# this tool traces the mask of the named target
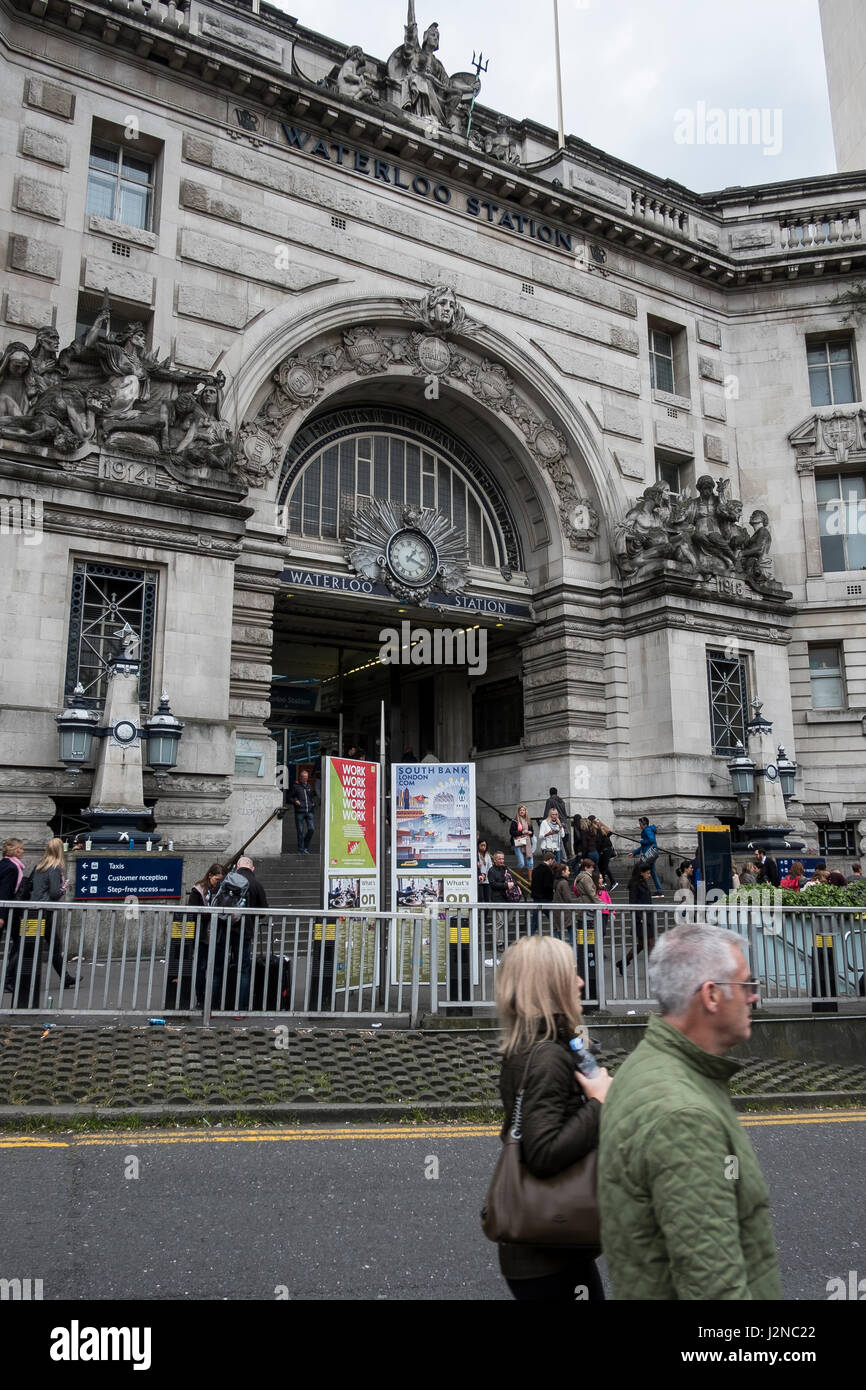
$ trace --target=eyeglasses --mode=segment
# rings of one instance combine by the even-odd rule
[[[749,993],[756,993],[760,992],[760,981],[751,978],[744,981],[707,981],[704,983],[710,983],[719,986],[726,986],[737,985],[744,989]],[[695,992],[697,993],[704,987],[701,984]]]

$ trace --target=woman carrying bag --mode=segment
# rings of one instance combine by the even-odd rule
[[[526,1221],[527,1212],[506,1211],[505,1193],[515,1190],[505,1181],[513,1151],[518,1148],[523,1179],[521,1190],[528,1209],[534,1195],[544,1206],[547,1184],[556,1189],[567,1210],[581,1208],[581,1226],[593,1225],[594,1211],[586,1218],[587,1159],[598,1146],[600,1110],[611,1081],[604,1067],[591,1081],[577,1073],[569,1041],[582,1024],[580,992],[584,983],[575,972],[573,951],[561,940],[537,935],[522,938],[505,952],[497,977],[496,997],[503,1034],[500,1089],[506,1117],[501,1136],[505,1145],[491,1186],[483,1219],[486,1235],[498,1241],[500,1267],[515,1300],[575,1302],[575,1288],[583,1285],[591,1302],[605,1298],[595,1261],[599,1253],[596,1225],[595,1243],[532,1243],[532,1220]],[[530,1238],[505,1242],[500,1232],[522,1226]],[[562,1231],[567,1240],[572,1227]],[[519,1146],[512,1142],[518,1130]]]

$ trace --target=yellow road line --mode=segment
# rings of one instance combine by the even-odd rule
[[[491,1138],[499,1135],[499,1125],[472,1125],[400,1127],[367,1125],[354,1127],[308,1127],[293,1129],[251,1130],[193,1130],[167,1133],[130,1131],[121,1133],[74,1136],[67,1141],[29,1136],[0,1135],[0,1149],[94,1147],[218,1143],[303,1142],[446,1138]],[[745,1127],[866,1122],[866,1110],[817,1114],[809,1112],[780,1116],[744,1116],[741,1121]]]

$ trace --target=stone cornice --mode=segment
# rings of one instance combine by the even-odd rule
[[[348,101],[297,74],[293,64],[282,67],[213,37],[189,32],[189,1],[155,0],[149,13],[140,0],[2,0],[47,26],[106,45],[115,60],[123,50],[141,62],[157,60],[160,73],[173,72],[229,93],[234,100],[264,105],[324,131],[395,155],[469,187],[555,221],[592,239],[624,247],[629,253],[666,263],[673,271],[728,288],[808,276],[857,274],[866,270],[866,233],[857,230],[846,239],[819,245],[772,246],[766,253],[742,255],[724,245],[728,232],[740,226],[740,220],[719,215],[732,203],[761,201],[764,219],[774,222],[791,213],[790,197],[821,197],[822,205],[864,186],[849,174],[798,181],[759,190],[737,189],[702,196],[615,159],[570,136],[567,142],[563,168],[570,160],[624,183],[629,208],[615,208],[589,191],[554,186],[551,180],[558,158],[553,152],[530,167],[502,164],[445,131],[434,141],[400,112]],[[346,48],[296,25],[291,18],[267,7],[261,16],[234,5],[213,3],[212,12],[263,30],[263,37],[284,37],[287,49],[297,41],[338,59]],[[545,143],[553,134],[532,121],[513,121],[512,127]],[[235,137],[282,150],[282,146],[253,133],[232,130]],[[495,118],[496,113],[478,106],[479,115]],[[849,204],[859,226],[859,205]],[[754,223],[754,211],[743,222]]]

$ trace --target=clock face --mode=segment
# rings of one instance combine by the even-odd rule
[[[419,531],[410,529],[397,532],[389,541],[387,551],[387,561],[394,574],[401,580],[407,584],[420,587],[432,580],[438,569],[439,563],[438,555],[435,548],[428,538]]]

